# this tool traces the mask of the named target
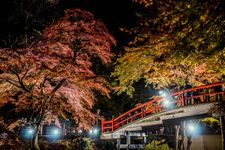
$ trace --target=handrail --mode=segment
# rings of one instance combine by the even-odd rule
[[[125,124],[123,123],[129,122],[129,123],[135,120],[136,117],[141,116],[140,118],[142,118],[152,113],[156,113],[154,112],[157,111],[162,108],[161,104],[162,100],[162,97],[158,96],[159,97],[153,97],[149,99],[149,101],[131,109],[131,110],[128,111],[111,120],[106,121],[102,120],[102,133],[104,133],[106,128],[107,129],[111,130],[108,132],[113,132],[114,130],[119,128],[123,126]],[[225,94],[224,91],[215,92],[207,93],[199,93],[198,95],[194,95],[189,97],[185,97],[184,94],[184,93],[191,92],[201,89],[208,89],[213,87],[225,85],[225,82],[218,82],[220,83],[215,83],[194,87],[176,92],[175,92],[171,94],[170,93],[171,97],[180,96],[182,96],[173,102],[176,104],[180,104],[178,105],[184,106],[187,100],[206,96],[217,95],[223,95]],[[151,106],[151,108],[145,108],[149,106]],[[179,107],[181,106],[176,106]]]

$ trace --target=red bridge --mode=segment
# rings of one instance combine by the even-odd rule
[[[122,135],[124,135],[126,131],[142,131],[144,127],[155,125],[161,125],[163,122],[165,120],[177,118],[182,118],[201,115],[208,114],[209,110],[213,104],[220,100],[224,100],[225,92],[221,89],[225,85],[225,81],[220,83],[216,83],[195,87],[194,87],[167,95],[167,97],[160,96],[156,96],[152,98],[147,102],[140,105],[130,110],[111,120],[102,120],[102,124],[101,128],[102,130],[101,139],[118,139]],[[169,107],[163,106],[168,104],[168,99],[170,99],[169,104],[174,107],[167,108]],[[191,95],[187,96],[187,94],[188,93]]]

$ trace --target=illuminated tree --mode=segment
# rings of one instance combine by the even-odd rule
[[[95,99],[94,91],[97,91],[104,95],[108,95],[108,83],[103,77],[97,76],[95,74],[92,70],[92,59],[100,59],[103,64],[108,64],[111,60],[112,55],[110,52],[111,46],[115,45],[115,41],[108,31],[103,23],[95,19],[91,13],[78,9],[70,9],[65,11],[65,15],[60,19],[45,29],[44,31],[42,40],[37,43],[33,43],[29,47],[22,49],[17,49],[13,50],[4,48],[0,49],[0,58],[1,62],[0,67],[1,72],[0,76],[1,80],[0,99],[0,107],[8,103],[14,104],[17,112],[27,112],[29,120],[34,125],[36,126],[36,133],[33,140],[33,145],[35,149],[39,149],[37,142],[40,125],[43,120],[55,115],[60,116],[64,118],[71,117],[79,127],[88,128],[92,125],[95,116],[90,111],[94,103]]]
[[[125,55],[118,59],[118,64],[115,69],[113,76],[118,78],[120,85],[116,88],[120,93],[126,90],[128,94],[131,94],[134,90],[132,86],[134,82],[139,80],[141,78],[145,78],[148,83],[153,83],[156,87],[167,86],[171,84],[178,84],[183,85],[185,80],[189,80],[194,85],[206,84],[202,81],[213,82],[218,82],[223,74],[225,74],[224,69],[225,56],[224,33],[225,25],[224,21],[225,15],[223,10],[224,2],[220,0],[215,2],[210,0],[204,1],[191,0],[189,1],[171,0],[167,1],[163,0],[136,0],[134,1],[147,7],[145,13],[137,13],[139,20],[136,27],[129,29],[120,28],[122,30],[134,36],[134,38],[125,49],[126,51]]]

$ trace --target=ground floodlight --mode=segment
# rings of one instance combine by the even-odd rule
[[[98,129],[94,128],[96,129],[93,129],[93,133],[96,135],[98,133]]]
[[[77,132],[80,134],[82,134],[83,131],[81,129]]]
[[[190,124],[189,126],[188,124],[188,129],[190,132],[194,132],[195,128],[196,127],[192,124]]]
[[[29,133],[27,134],[33,134],[34,130],[31,128],[30,129],[29,128],[27,132]]]
[[[58,128],[54,127],[50,129],[50,132],[49,139],[54,140],[58,139],[59,137],[60,139],[61,134],[61,130]]]
[[[89,130],[89,134],[93,134],[93,130],[91,130],[93,129]]]
[[[55,128],[53,131],[54,136],[55,135],[58,135],[60,133],[59,129]]]
[[[35,130],[35,128],[33,127],[24,127],[23,129],[22,127],[21,134],[22,138],[27,139],[31,139],[33,137]]]
[[[198,136],[201,132],[201,128],[199,124],[190,123],[188,124],[187,125],[187,133],[190,135],[194,136]]]

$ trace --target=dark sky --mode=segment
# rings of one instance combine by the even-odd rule
[[[101,18],[107,22],[110,26],[117,27],[121,25],[130,25],[134,23],[135,15],[134,17],[134,12],[136,8],[134,4],[133,5],[132,0],[61,0],[60,3],[60,5],[64,8],[72,8],[76,7],[83,8],[89,10],[95,14],[100,18]]]
[[[121,27],[130,27],[134,26],[136,18],[135,16],[135,12],[139,9],[133,2],[132,4],[132,0],[60,0],[60,5],[64,8],[62,9],[69,8],[74,8],[76,7],[85,9],[90,11],[95,14],[98,18],[102,20],[106,23],[108,27],[111,32],[119,42],[126,42],[129,38],[126,34],[122,33],[118,30],[120,26]]]
[[[115,37],[119,43],[124,44],[129,40],[129,36],[119,31],[119,27],[129,27],[134,26],[136,17],[135,16],[135,11],[138,9],[137,6],[132,3],[132,0],[59,0],[59,6],[62,10],[68,8],[82,8],[86,10],[90,11],[95,14],[95,16],[105,22],[110,31]],[[1,0],[0,3],[0,38],[8,35],[15,34],[20,35],[23,31],[25,19],[23,15],[20,11],[18,11],[19,6],[22,1],[28,1],[29,3],[29,0]],[[40,20],[47,16],[47,12],[46,14],[43,14],[43,18],[40,17],[36,20]],[[34,24],[35,27],[35,21],[33,24]],[[35,9],[37,8],[33,8],[31,9]],[[52,14],[50,13],[48,12],[48,14]],[[31,27],[32,29],[32,24]]]

